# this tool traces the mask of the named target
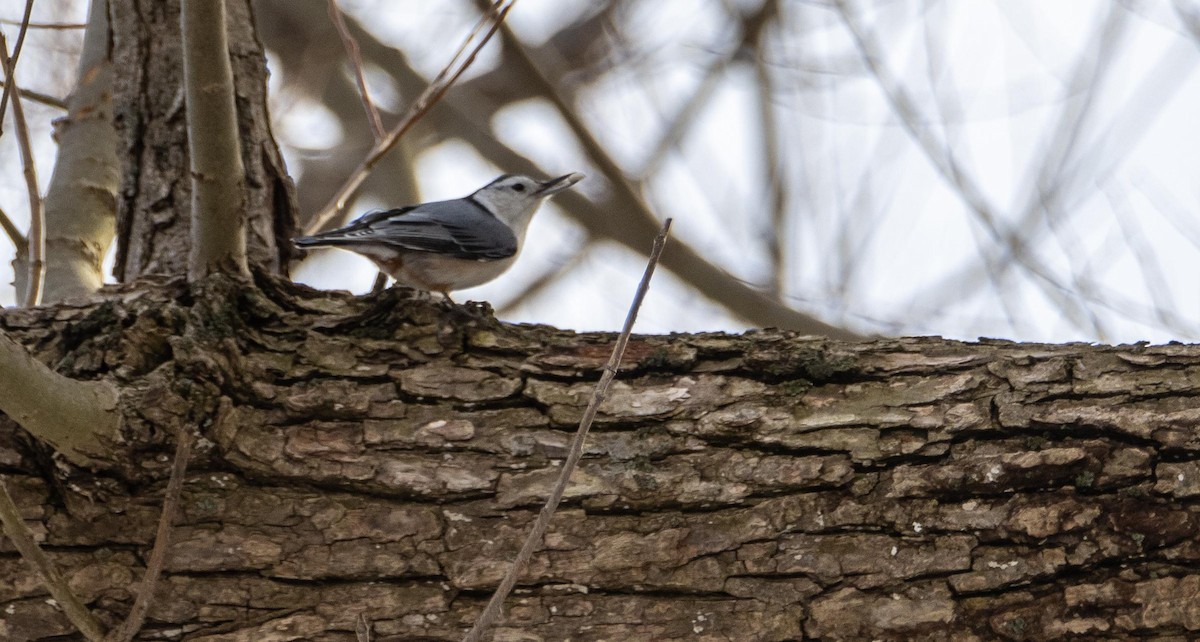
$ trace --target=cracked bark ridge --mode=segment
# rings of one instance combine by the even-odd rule
[[[612,396],[603,404],[581,468],[494,639],[768,640],[823,639],[1039,640],[1194,636],[1200,625],[1196,495],[1200,493],[1196,398],[1200,383],[1200,350],[1192,346],[1063,346],[912,338],[847,344],[766,330],[741,336],[714,334],[634,337]],[[84,600],[111,626],[128,610],[152,540],[171,450],[165,436],[181,423],[204,424],[185,489],[170,561],[143,635],[213,640],[352,640],[360,612],[372,622],[379,639],[459,639],[477,615],[534,517],[615,337],[495,323],[485,308],[432,304],[395,289],[362,299],[259,279],[260,291],[215,279],[194,293],[177,286],[114,293],[106,303],[2,312],[0,325],[60,371],[82,378],[108,377],[128,390],[127,438],[137,457],[105,476],[61,478],[11,422],[0,418],[0,462],[26,519]],[[71,633],[32,573],[3,543],[0,552],[0,638],[37,640]]]

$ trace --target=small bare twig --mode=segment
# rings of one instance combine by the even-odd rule
[[[170,544],[170,537],[173,523],[178,513],[184,478],[191,451],[192,436],[186,429],[181,429],[177,436],[177,443],[169,479],[164,498],[162,510],[157,528],[155,542],[147,563],[146,571],[143,577],[134,603],[125,621],[108,635],[104,642],[130,642],[144,624],[147,613],[151,605],[155,589],[165,563]]]
[[[482,19],[464,41],[452,59],[432,81],[410,107],[401,122],[389,132],[386,137],[376,143],[366,157],[320,212],[313,216],[304,226],[304,234],[317,233],[326,223],[343,212],[349,200],[379,161],[394,148],[404,134],[432,108],[475,60],[479,52],[492,38],[516,0],[497,0],[492,6],[490,14]],[[462,56],[490,18],[491,25],[467,55]]]
[[[656,238],[645,270],[610,358],[604,368],[603,373],[583,414],[557,481],[533,525],[514,561],[487,605],[465,638],[463,642],[480,642],[499,614],[504,601],[514,586],[518,577],[539,545],[552,517],[566,490],[571,475],[581,458],[585,439],[600,405],[604,401],[608,389],[616,375],[640,308],[666,241],[673,219],[667,218]]]
[[[33,0],[26,0],[23,17],[20,23],[20,27],[16,41],[11,55],[12,65],[14,68],[19,57],[30,22]],[[9,99],[12,92],[9,83],[6,82],[0,95],[0,134],[3,130],[3,123],[6,112]],[[7,71],[8,65],[6,62],[5,66],[7,79],[12,79],[11,71]],[[16,87],[15,81],[11,87]],[[5,45],[6,56],[7,54],[7,46]]]
[[[31,22],[33,21],[28,22],[5,19],[0,19],[0,24],[13,26],[24,25],[31,29],[56,30],[76,30],[86,28],[86,23]]]
[[[8,88],[17,87],[14,76],[16,47],[13,56],[9,56],[6,39],[0,33],[0,64],[4,68],[7,82],[5,96],[10,97],[13,108],[13,117],[30,207],[30,227],[28,238],[29,274],[24,300],[24,307],[34,307],[40,303],[44,272],[45,237],[44,232],[44,215],[28,128],[25,118],[19,91],[7,92]],[[0,112],[4,106],[0,104]]]
[[[24,248],[27,241],[25,237],[6,214],[3,210],[0,210],[0,228],[2,228],[13,244],[19,251]]]
[[[386,135],[378,110],[371,97],[366,83],[363,62],[359,45],[347,27],[344,17],[337,5],[336,0],[328,0],[328,13],[342,41],[353,68],[362,103],[367,115],[369,124],[377,142],[383,139]]]
[[[53,598],[61,607],[68,618],[84,636],[87,640],[98,642],[104,640],[104,633],[99,622],[76,595],[71,590],[66,580],[38,545],[29,529],[25,524],[5,484],[0,480],[0,520],[3,524],[4,531],[24,559],[36,568],[41,575],[44,583]]]
[[[68,108],[64,99],[47,94],[19,87],[18,91],[22,97],[34,102],[50,107],[66,111]],[[7,83],[0,80],[0,87],[6,87]]]

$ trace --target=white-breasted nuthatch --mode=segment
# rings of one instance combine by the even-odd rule
[[[540,183],[526,176],[504,174],[467,197],[368,213],[347,226],[320,234],[292,239],[298,247],[336,247],[356,252],[368,258],[399,284],[424,290],[446,293],[483,284],[497,278],[513,264],[523,244],[530,220],[544,199],[568,188],[584,178],[583,174],[572,173]]]

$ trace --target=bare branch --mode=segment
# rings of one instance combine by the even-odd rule
[[[861,338],[858,334],[824,322],[789,306],[727,273],[678,238],[664,254],[662,265],[707,298],[726,308],[734,316],[756,326],[785,328],[804,334],[849,340]],[[536,163],[501,142],[488,128],[487,114],[476,94],[466,92],[467,84],[458,84],[454,94],[427,118],[438,131],[451,133],[474,147],[492,163],[509,171],[533,175],[545,173]],[[592,202],[577,192],[558,195],[560,205],[594,238],[611,240],[639,254],[652,242],[658,228],[657,220],[625,215],[634,207],[622,201],[619,194],[610,192],[601,202]],[[352,21],[347,23],[367,55],[374,58],[395,80],[402,89],[409,92],[419,91],[425,82],[407,63],[399,53],[380,42]],[[357,99],[350,84],[344,81],[327,84],[327,90],[335,92],[336,99],[327,102],[344,106],[339,113],[350,114]],[[328,165],[313,165],[306,168],[305,179],[310,184],[326,174]],[[281,43],[282,33],[276,36],[277,46],[294,46],[293,38]],[[391,182],[378,188],[393,190]],[[533,94],[523,87],[520,95]],[[313,24],[311,19],[301,24]]]
[[[44,215],[29,133],[22,105],[19,91],[6,93],[11,99],[17,141],[22,163],[24,177],[29,201],[30,225],[27,244],[28,250],[28,278],[23,298],[24,307],[34,307],[40,304],[44,273],[45,238],[44,233]],[[3,66],[8,84],[5,89],[17,86],[14,75],[16,58],[8,54],[7,41],[0,32],[0,65]]]
[[[101,642],[104,638],[104,633],[100,623],[77,596],[72,592],[67,582],[36,542],[32,533],[25,524],[5,484],[0,478],[0,522],[3,522],[4,531],[20,554],[27,562],[36,568],[43,578],[43,582],[53,598],[61,607],[68,618],[84,636],[88,641]]]
[[[656,225],[655,217],[621,169],[590,132],[582,120],[554,85],[533,61],[522,43],[506,26],[502,26],[501,34],[516,63],[542,95],[550,100],[577,138],[590,159],[613,186],[614,210],[623,212],[624,217],[617,237],[612,226],[601,221],[610,221],[611,217],[602,212],[581,221],[592,235],[615,238],[632,247],[628,240],[635,230],[643,233]],[[747,318],[773,316],[778,322],[765,324],[843,339],[855,339],[858,335],[791,310],[774,298],[737,281],[681,244],[676,244],[664,261],[675,274],[684,275],[692,284],[721,282],[720,286],[701,290],[709,297],[719,301],[740,316]],[[579,194],[562,194],[559,202],[576,213],[588,208],[597,209]]]
[[[875,37],[859,20],[858,16],[847,5],[846,0],[835,0],[835,5],[843,22],[852,36],[866,66],[882,90],[905,128],[933,166],[957,192],[967,208],[997,245],[1009,243],[1013,250],[1013,257],[1034,277],[1033,282],[1079,327],[1084,327],[1089,313],[1085,308],[1056,277],[1055,273],[1034,255],[1015,245],[1016,235],[997,213],[977,183],[963,168],[953,153],[942,144],[924,124],[925,120],[920,114],[912,98],[883,65]]]
[[[34,436],[48,443],[69,460],[79,465],[97,463],[110,452],[107,443],[115,439],[118,432],[119,422],[116,412],[118,393],[111,385],[100,381],[77,381],[57,373],[31,356],[25,348],[0,331],[0,382],[0,410]]]
[[[11,65],[14,69],[19,57],[30,22],[33,0],[26,0],[23,17],[20,23],[20,29],[11,56]],[[12,87],[17,87],[13,80],[11,86],[6,82],[0,95],[0,134],[3,130],[3,123],[12,91]],[[5,62],[4,67],[6,71],[6,79],[12,79],[9,63]],[[7,45],[5,44],[5,55],[7,56]]]
[[[1171,280],[1159,257],[1146,236],[1138,216],[1130,203],[1128,191],[1109,184],[1102,191],[1109,202],[1114,217],[1121,231],[1120,238],[1128,247],[1138,266],[1144,289],[1159,314],[1159,321],[1165,326],[1169,325],[1169,316],[1179,316],[1169,286]]]
[[[69,96],[70,111],[67,117],[57,121],[58,152],[44,201],[46,224],[46,266],[43,302],[51,303],[96,292],[104,283],[102,263],[115,234],[116,208],[121,171],[117,153],[118,137],[113,120],[112,89],[112,64],[109,58],[109,33],[107,3],[95,0],[90,5],[90,14],[78,68],[76,86]]]
[[[1189,6],[1182,0],[1173,0],[1172,5],[1178,18],[1196,43],[1200,46],[1200,12],[1193,6]]]
[[[0,19],[0,24],[14,26],[21,25],[25,25],[30,29],[53,30],[71,30],[84,29],[87,24],[79,23],[60,23],[15,21],[7,19]]]
[[[349,31],[342,13],[338,8],[336,0],[328,0],[328,13],[342,41],[352,65],[363,106],[376,141],[382,140],[386,135],[378,110],[371,97],[365,79],[363,62],[360,49],[356,40]]]
[[[181,24],[187,109],[187,121],[192,183],[191,247],[189,258],[189,280],[195,281],[215,271],[249,275],[246,256],[244,167],[240,153],[232,71],[227,40],[224,0],[182,0]]]
[[[708,102],[718,88],[731,61],[729,56],[713,62],[705,72],[700,84],[669,121],[669,124],[636,174],[645,180],[658,172],[671,150],[677,146]]]
[[[155,589],[165,563],[170,544],[172,525],[178,513],[184,478],[190,456],[193,436],[185,429],[181,429],[177,435],[177,443],[169,479],[164,496],[163,507],[157,528],[155,542],[133,606],[125,621],[110,633],[105,642],[130,642],[142,627],[153,598]]]
[[[27,241],[25,237],[6,214],[3,210],[0,210],[0,226],[4,231],[18,251],[26,247]]]
[[[343,212],[349,200],[378,162],[395,146],[402,136],[442,98],[448,90],[474,61],[482,47],[486,45],[502,23],[515,0],[498,0],[493,4],[491,14],[485,17],[467,37],[454,57],[431,82],[411,106],[403,119],[384,139],[376,143],[366,157],[334,195],[326,206],[304,225],[304,234],[315,234],[329,221]],[[469,43],[474,40],[490,17],[492,25],[464,59],[462,54],[466,51]]]
[[[566,490],[571,474],[581,459],[586,436],[611,383],[615,377],[643,300],[665,244],[673,219],[667,218],[655,239],[646,268],[638,287],[621,331],[601,377],[584,412],[557,481],[513,563],[473,627],[464,638],[464,642],[479,642],[499,615],[504,601],[514,586],[518,577],[534,553],[534,549],[542,544],[543,535]]]
[[[753,65],[757,80],[757,103],[761,125],[761,151],[766,174],[768,200],[767,205],[768,216],[761,235],[764,240],[772,269],[771,293],[778,298],[786,292],[787,269],[785,252],[787,245],[787,194],[785,189],[783,171],[783,156],[779,139],[780,131],[773,101],[774,89],[774,80],[765,60],[766,29],[778,11],[778,0],[766,0],[759,12],[764,15],[753,23],[753,31],[748,36],[757,54]]]
[[[24,98],[42,105],[65,111],[67,108],[65,100],[51,95],[23,88],[18,88],[19,94]],[[7,82],[0,81],[0,87],[7,87]]]
[[[1037,240],[1035,235],[1044,229],[1039,223],[1070,208],[1070,202],[1083,187],[1088,195],[1124,160],[1138,138],[1130,131],[1155,122],[1155,115],[1137,107],[1144,104],[1152,113],[1170,104],[1166,97],[1187,78],[1177,70],[1182,47],[1166,49],[1151,71],[1143,74],[1126,103],[1110,121],[1110,126],[1081,151],[1076,152],[1082,124],[1094,110],[1092,104],[1099,93],[1099,86],[1112,71],[1112,61],[1119,50],[1128,22],[1113,4],[1106,19],[1098,26],[1089,46],[1081,52],[1071,75],[1057,121],[1047,127],[1045,151],[1039,163],[1032,163],[1019,192],[1025,196],[1015,223],[1009,226],[1012,232],[1005,245],[990,249],[983,259],[989,268],[1006,272],[1014,260],[1019,262]],[[933,308],[944,307],[957,296],[956,292],[975,290],[984,277],[977,264],[948,274],[926,288],[923,304]],[[1144,101],[1145,96],[1157,96],[1158,100]],[[1075,91],[1081,91],[1081,97],[1072,96]]]

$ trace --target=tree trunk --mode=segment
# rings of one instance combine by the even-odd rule
[[[91,0],[75,88],[67,100],[68,115],[56,121],[57,158],[44,199],[45,231],[45,279],[41,302],[51,304],[75,297],[86,297],[100,288],[104,281],[102,263],[114,237],[115,215],[119,178],[119,163],[117,157],[117,138],[113,123],[111,41],[107,17],[107,6],[103,0]],[[28,258],[23,248],[19,248],[14,263],[14,285],[21,301],[25,299],[29,285]]]
[[[118,248],[114,270],[118,280],[128,282],[144,275],[175,276],[186,274],[189,246],[191,198],[180,36],[179,0],[109,0],[113,35],[114,65],[120,70],[115,79],[116,120],[122,141],[122,183],[118,206]],[[294,190],[271,132],[266,100],[265,55],[257,34],[248,0],[227,1],[230,52],[237,92],[236,102],[242,158],[246,174],[247,253],[250,266],[276,273],[285,272],[288,261],[298,255],[289,240],[293,235],[295,201]]]
[[[604,405],[566,503],[509,604],[497,639],[593,640],[1012,639],[1186,635],[1200,628],[1196,496],[1200,491],[1197,394],[1200,350],[1185,346],[1056,346],[914,338],[854,344],[764,332],[634,338],[614,391]],[[109,626],[128,610],[153,534],[174,429],[199,431],[167,571],[142,637],[236,640],[351,640],[359,613],[371,620],[379,639],[459,639],[481,608],[536,513],[614,337],[499,324],[483,308],[431,303],[396,289],[365,298],[313,291],[263,277],[255,291],[217,277],[195,293],[173,284],[89,307],[5,311],[0,326],[58,369],[78,378],[106,377],[125,388],[125,432],[135,463],[98,476],[54,467],[12,422],[0,419],[0,461],[23,513],[75,588]],[[0,566],[0,638],[47,639],[72,632],[30,569],[9,552]]]

